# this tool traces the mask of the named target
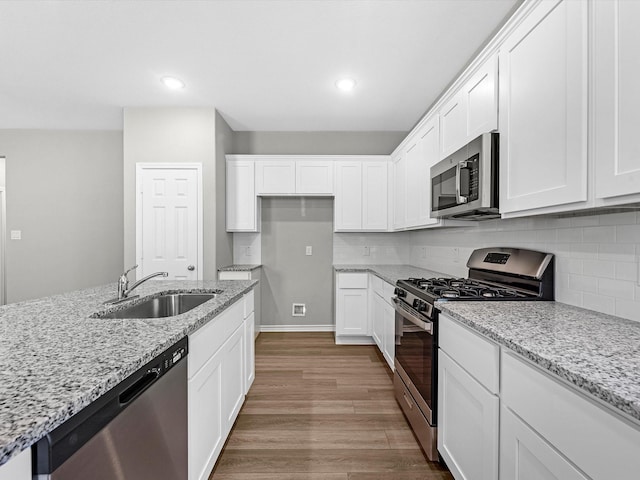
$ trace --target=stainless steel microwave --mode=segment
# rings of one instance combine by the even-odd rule
[[[448,218],[462,220],[481,220],[500,217],[498,209],[499,198],[498,181],[498,163],[499,133],[487,133],[481,135],[431,168],[431,217]]]

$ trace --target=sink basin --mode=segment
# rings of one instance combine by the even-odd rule
[[[189,311],[194,308],[215,297],[216,293],[179,293],[175,294],[167,294],[147,300],[117,311],[95,315],[99,318],[115,319],[130,318],[163,318],[178,315]]]

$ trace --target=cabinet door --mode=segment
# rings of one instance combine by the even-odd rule
[[[369,335],[368,323],[367,294],[367,289],[338,289],[336,297],[336,335]]]
[[[362,162],[353,161],[355,162],[338,162],[336,165],[336,186],[334,210],[334,231],[346,231],[361,230],[363,225],[362,218]]]
[[[245,362],[244,347],[244,325],[241,325],[231,336],[222,348],[223,359],[222,378],[222,383],[224,387],[222,393],[222,413],[226,436],[231,429],[243,403],[245,394],[245,379],[243,366]]]
[[[372,336],[381,353],[384,353],[384,303],[381,297],[370,289],[370,294],[372,297],[372,311],[370,315],[372,319]]]
[[[406,168],[405,175],[406,180],[405,183],[406,188],[405,201],[405,227],[414,227],[419,225],[420,215],[420,194],[426,179],[421,177],[426,172],[422,165],[421,150],[417,134],[407,145],[404,156]]]
[[[292,160],[256,160],[256,175],[255,182],[257,195],[295,194],[295,185],[296,181],[295,174],[295,162]]]
[[[433,165],[439,161],[439,129],[438,117],[436,116],[426,122],[424,126],[418,134],[419,138],[420,158],[418,169],[418,174],[420,181],[419,193],[417,197],[419,202],[419,207],[418,212],[419,218],[418,225],[432,225],[438,223],[438,219],[431,217],[431,181],[430,170]]]
[[[258,231],[257,208],[257,200],[254,185],[254,161],[227,161],[226,168],[226,231]]]
[[[586,201],[587,197],[587,1],[554,0],[540,3],[504,42],[499,51],[500,87],[500,207],[502,213],[517,212],[530,209]]]
[[[504,405],[501,409],[500,426],[500,478],[514,480],[590,480],[578,470],[541,437],[531,429]]]
[[[204,366],[188,383],[188,446],[189,480],[206,480],[218,457],[226,438],[225,424],[222,411],[223,397],[223,389],[227,388],[223,383],[223,360],[225,353],[222,348],[210,358]]]
[[[255,378],[255,314],[251,313],[244,321],[244,334],[245,348],[244,371],[244,393],[247,394]]]
[[[334,191],[334,162],[330,161],[298,160],[295,165],[296,179],[296,185],[295,190],[297,194],[333,195]]]
[[[457,92],[439,111],[440,125],[440,158],[443,158],[457,150],[466,144],[467,134],[467,108],[464,89]]]
[[[383,354],[388,364],[392,371],[394,370],[395,344],[395,311],[393,307],[382,299],[382,304],[383,313],[382,311],[383,335]]]
[[[438,366],[438,449],[455,478],[465,479],[496,480],[498,476],[498,431],[499,399],[483,387],[444,352],[439,349]]]
[[[362,229],[370,231],[386,231],[388,227],[388,162],[362,162]]]
[[[393,228],[396,230],[404,228],[406,225],[405,209],[406,205],[406,185],[405,181],[406,177],[406,165],[404,155],[399,155],[394,160],[392,165],[393,177]]]
[[[638,50],[640,43],[640,31],[637,26],[640,15],[640,2],[613,0],[606,1],[601,0],[594,2],[594,19],[595,25],[594,40],[594,103],[595,189],[596,198],[601,199],[640,193],[640,137],[637,132],[640,121],[640,64]]]
[[[27,448],[6,463],[0,466],[0,480],[31,480],[32,478],[31,449]]]
[[[498,69],[497,56],[492,56],[486,61],[470,79],[466,82],[463,88],[467,107],[466,130],[466,141],[468,142],[480,135],[498,129],[497,67]]]

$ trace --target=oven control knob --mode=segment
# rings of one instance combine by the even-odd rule
[[[420,305],[421,301],[418,299],[414,299],[412,306],[416,309],[419,310]]]
[[[427,310],[427,306],[426,302],[420,301],[418,308],[418,311],[423,312]]]
[[[394,294],[398,296],[399,298],[406,297],[406,293],[405,291],[401,289],[396,287],[394,290]]]

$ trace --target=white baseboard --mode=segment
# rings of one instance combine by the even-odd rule
[[[331,332],[335,331],[335,325],[266,325],[262,324],[260,327],[260,332]]]
[[[375,342],[373,338],[369,336],[336,336],[335,340],[337,345],[375,345]]]

